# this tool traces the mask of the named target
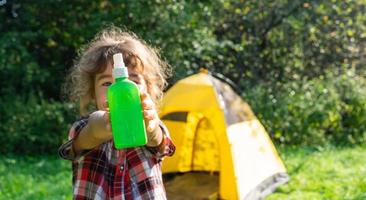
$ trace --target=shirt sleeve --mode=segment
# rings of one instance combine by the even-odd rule
[[[92,150],[84,150],[76,154],[73,155],[72,156],[70,151],[71,151],[73,147],[73,143],[75,139],[80,133],[82,129],[86,126],[88,122],[88,118],[82,118],[74,123],[70,129],[69,132],[68,137],[68,141],[61,145],[58,151],[59,154],[61,158],[68,160],[75,161],[77,160],[86,154]]]
[[[172,141],[170,137],[169,132],[167,128],[163,123],[162,121],[159,125],[162,130],[163,134],[163,140],[160,145],[159,145],[155,147],[150,147],[146,146],[146,147],[152,154],[158,158],[158,160],[162,160],[163,157],[168,156],[172,156],[174,153],[176,148]]]

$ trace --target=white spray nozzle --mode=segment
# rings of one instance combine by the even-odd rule
[[[114,54],[113,57],[114,64],[114,68],[118,68],[125,67],[124,60],[123,62],[123,57],[122,53],[116,53],[118,54]]]
[[[123,57],[122,53],[117,53],[113,55],[113,60],[114,64],[113,75],[115,79],[118,78],[124,77],[128,77],[128,71],[124,64]]]

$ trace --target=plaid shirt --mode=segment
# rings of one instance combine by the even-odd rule
[[[160,125],[165,135],[163,143],[158,147],[149,147],[145,146],[141,147],[118,150],[114,147],[112,140],[106,142],[91,150],[84,151],[72,157],[70,156],[70,152],[74,138],[78,135],[88,122],[88,118],[84,118],[74,123],[69,133],[69,140],[59,148],[59,153],[61,157],[72,161],[73,177],[73,199],[82,200],[100,199],[166,199],[166,194],[162,180],[161,161],[164,156],[170,156],[175,152],[175,147],[170,138],[167,130],[164,125]]]

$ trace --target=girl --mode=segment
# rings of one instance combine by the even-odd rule
[[[162,180],[161,161],[163,157],[173,155],[175,147],[170,138],[167,130],[158,117],[155,104],[161,99],[163,87],[166,83],[168,65],[161,60],[156,50],[150,47],[133,34],[125,32],[113,26],[102,31],[81,51],[80,56],[73,68],[67,82],[67,86],[71,99],[80,102],[80,113],[83,117],[74,123],[69,132],[69,140],[59,148],[59,153],[61,157],[72,161],[73,177],[73,199],[166,199],[165,191]],[[112,75],[113,62],[112,57],[116,53],[122,53],[129,72],[129,79],[135,82],[141,90],[141,98],[148,139],[147,146],[117,150],[113,144],[109,118],[108,104],[106,100],[107,87],[114,82]]]

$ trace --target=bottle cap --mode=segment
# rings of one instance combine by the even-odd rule
[[[123,60],[123,56],[122,53],[118,53],[113,55],[113,65],[114,67],[113,72],[113,76],[115,79],[118,78],[128,77],[128,71],[127,66],[126,68]]]

